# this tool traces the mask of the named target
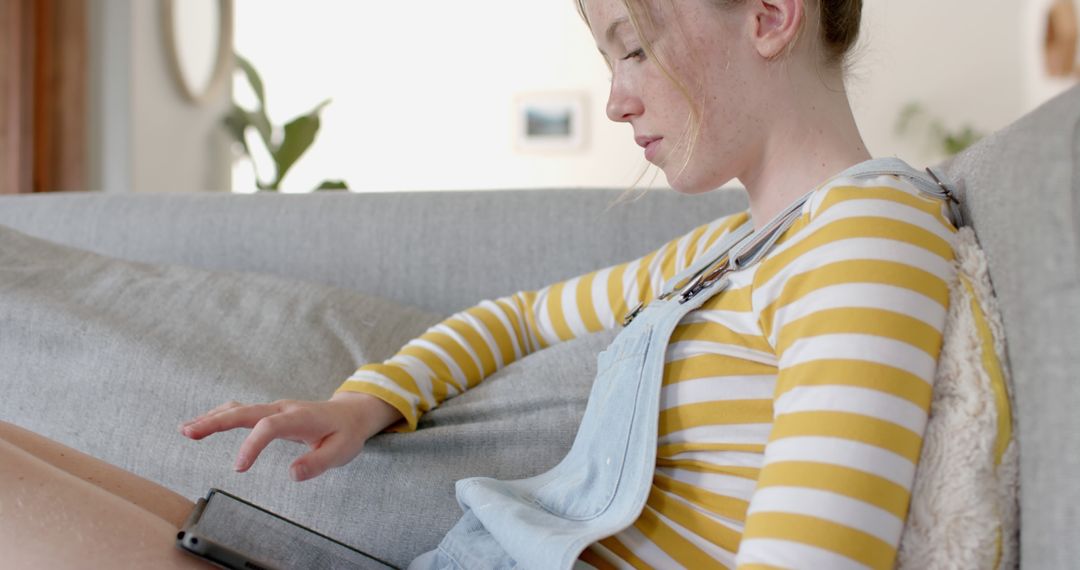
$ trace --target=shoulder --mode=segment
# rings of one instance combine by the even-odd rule
[[[905,181],[891,175],[871,178],[843,178],[834,180],[811,194],[799,217],[757,268],[754,277],[754,306],[762,309],[762,328],[773,336],[779,329],[778,324],[827,309],[862,307],[922,315],[936,324],[948,302],[948,283],[952,278],[956,229],[949,220],[947,205],[935,198],[925,195]]]
[[[854,263],[881,268],[883,262],[919,266],[940,277],[950,274],[949,265],[952,260],[956,229],[949,219],[947,206],[940,200],[923,194],[910,184],[896,177],[887,175],[873,178],[838,178],[813,192],[807,201],[800,216],[764,260],[755,281],[761,283],[779,277],[781,282],[790,276],[810,271],[831,271]]]
[[[803,210],[803,224],[820,227],[843,219],[881,219],[901,221],[938,233],[942,232],[955,233],[956,229],[950,218],[948,207],[943,201],[920,192],[914,185],[899,177],[887,175],[868,178],[839,178],[831,181],[814,192],[808,200]]]

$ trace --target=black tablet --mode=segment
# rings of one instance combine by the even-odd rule
[[[177,546],[183,550],[225,568],[240,570],[341,569],[381,570],[395,568],[388,563],[221,490],[212,488],[206,498],[199,499],[189,518],[177,534]]]

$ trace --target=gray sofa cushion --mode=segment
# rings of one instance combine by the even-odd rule
[[[194,500],[216,485],[401,565],[433,546],[461,514],[453,495],[453,481],[467,476],[524,477],[549,469],[566,453],[576,431],[595,370],[595,356],[610,340],[613,333],[603,333],[553,347],[506,367],[477,388],[425,416],[417,433],[377,435],[354,463],[301,485],[288,480],[287,466],[304,448],[288,442],[274,442],[250,473],[240,475],[230,470],[243,431],[192,442],[177,434],[179,422],[226,400],[267,401],[282,398],[323,399],[360,363],[386,358],[441,317],[351,291],[255,274],[219,272],[122,261],[33,238],[0,225],[0,418],[53,438],[160,483]]]

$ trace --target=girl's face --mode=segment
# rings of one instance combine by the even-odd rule
[[[630,123],[636,143],[644,148],[645,159],[663,169],[671,187],[683,193],[698,193],[714,189],[726,183],[750,166],[754,143],[749,136],[755,121],[750,102],[745,96],[746,70],[752,50],[740,45],[739,36],[744,33],[743,12],[739,7],[722,9],[713,6],[709,0],[646,0],[649,17],[643,18],[641,33],[651,46],[655,59],[646,53],[622,0],[588,0],[586,8],[594,39],[613,72],[606,114],[612,121]],[[699,131],[694,141],[691,118],[693,105],[699,109]],[[665,68],[687,89],[685,95],[657,63],[656,58],[662,60]]]

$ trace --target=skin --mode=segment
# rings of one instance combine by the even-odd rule
[[[5,568],[88,568],[149,567],[166,569],[181,568],[207,568],[211,566],[180,552],[173,546],[177,530],[193,504],[167,489],[91,457],[10,424],[0,422],[0,550]]]
[[[644,31],[671,72],[691,90],[689,102],[647,54],[636,52],[641,45],[631,24],[620,24],[609,38],[605,31],[628,13],[620,0],[590,0],[586,10],[599,49],[612,67],[612,86],[606,112],[611,120],[631,125],[634,135],[661,139],[654,161],[677,191],[694,194],[714,189],[737,177],[747,188],[753,220],[761,226],[787,204],[849,166],[870,158],[857,130],[843,86],[841,70],[824,65],[815,19],[806,17],[801,0],[746,0],[733,8],[719,9],[708,0],[649,0],[655,26]],[[118,565],[163,568],[208,567],[174,548],[175,532],[193,506],[190,501],[154,483],[12,425],[0,422],[0,550],[11,567],[49,567],[110,568]],[[231,429],[251,429],[238,451],[235,469],[246,472],[269,443],[278,438],[304,442],[311,448],[290,465],[290,477],[299,482],[355,459],[368,439],[403,418],[394,407],[364,394],[338,393],[325,402],[290,401],[245,405],[230,401],[179,426],[183,435],[195,441]],[[702,110],[701,128],[692,154],[688,154],[687,126],[693,104]]]
[[[306,444],[312,449],[290,465],[290,475],[294,481],[304,481],[322,474],[328,469],[345,465],[359,454],[367,440],[403,418],[395,408],[372,396],[356,393],[337,393],[329,401],[280,401],[268,404],[243,405],[236,402],[229,402],[181,425],[180,430],[184,436],[198,440],[213,434],[239,428],[248,428],[252,430],[241,444],[234,467],[239,472],[248,471],[266,446],[275,439],[285,439]]]

